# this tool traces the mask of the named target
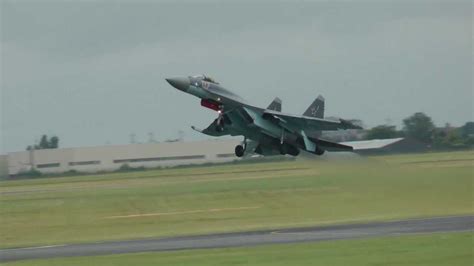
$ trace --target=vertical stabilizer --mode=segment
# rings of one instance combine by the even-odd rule
[[[304,113],[303,115],[305,116],[319,118],[324,118],[325,100],[323,96],[319,95],[314,101],[307,109]]]
[[[282,102],[277,96],[267,108],[269,110],[281,112],[282,108]]]

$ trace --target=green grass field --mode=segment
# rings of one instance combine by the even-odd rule
[[[196,266],[203,265],[252,265],[261,266],[312,265],[352,266],[379,265],[457,266],[471,266],[474,262],[472,248],[474,233],[452,233],[448,234],[421,235],[371,239],[336,241],[312,243],[276,245],[254,247],[189,251],[154,253],[145,253],[90,257],[38,260],[8,263],[9,266],[61,266],[65,265],[74,266],[85,265],[118,266],[139,265],[143,266],[150,265],[179,265],[183,266],[190,265]]]
[[[473,172],[474,152],[460,152],[417,155],[374,157],[353,162],[329,162],[321,160],[301,160],[293,162],[219,166],[68,177],[62,177],[0,182],[0,247],[18,247],[150,237],[156,237],[301,226],[436,216],[468,214],[474,213],[473,202]]]

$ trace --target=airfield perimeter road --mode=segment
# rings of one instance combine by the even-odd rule
[[[421,233],[468,231],[474,231],[474,216],[456,216],[452,217],[444,217],[385,222],[375,222],[371,223],[297,228],[287,229],[215,234],[197,236],[134,240],[80,244],[11,249],[0,250],[0,261],[2,262],[31,259],[40,259],[60,257],[104,255],[128,253],[167,251],[193,249],[216,248],[251,246],[269,244],[306,242],[336,240],[410,234]]]

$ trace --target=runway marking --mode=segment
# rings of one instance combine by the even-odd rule
[[[230,211],[234,211],[249,210],[258,209],[262,207],[263,206],[250,206],[248,207],[224,208],[207,209],[201,210],[178,211],[174,212],[162,212],[158,213],[138,214],[117,216],[115,216],[104,217],[104,219],[111,219],[130,218],[143,217],[158,216],[162,216],[181,215],[186,214],[207,213],[217,212]]]
[[[51,248],[60,247],[67,246],[65,245],[49,245],[47,246],[30,247],[21,248],[5,249],[8,250],[27,250],[42,249]]]

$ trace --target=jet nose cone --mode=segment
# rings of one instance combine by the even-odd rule
[[[186,92],[188,89],[190,85],[190,81],[189,78],[185,77],[178,77],[174,78],[167,78],[166,81],[171,85],[177,89],[181,90]]]

